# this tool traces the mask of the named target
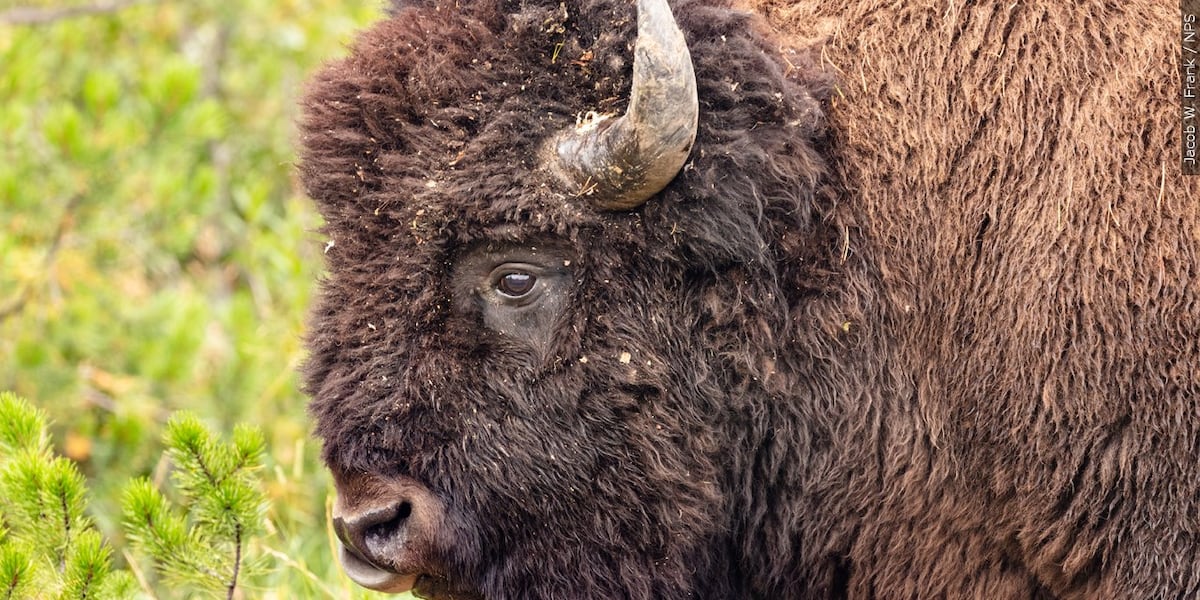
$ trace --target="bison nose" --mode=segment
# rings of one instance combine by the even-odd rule
[[[357,514],[340,516],[333,518],[335,530],[341,542],[365,559],[377,564],[386,564],[388,559],[404,549],[410,533],[409,523],[413,510],[412,501],[405,500],[394,504],[376,507]]]
[[[445,537],[443,524],[444,512],[441,503],[435,495],[417,481],[406,477],[351,476],[337,478],[338,497],[333,510],[333,527],[343,546],[341,556],[343,567],[352,580],[367,588],[389,592],[402,592],[410,590],[418,577],[424,574],[440,575],[442,570],[435,561]]]

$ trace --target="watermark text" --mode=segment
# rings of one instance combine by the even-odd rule
[[[1181,138],[1180,155],[1183,175],[1200,175],[1200,0],[1181,0],[1181,44],[1180,79],[1181,119],[1180,124]]]

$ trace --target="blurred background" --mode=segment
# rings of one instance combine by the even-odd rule
[[[353,32],[379,17],[382,0],[0,0],[0,388],[22,395],[51,416],[56,450],[76,461],[90,479],[94,517],[119,556],[125,551],[118,532],[120,490],[131,475],[163,476],[160,437],[167,415],[177,409],[192,409],[212,428],[227,433],[237,421],[260,426],[268,443],[266,486],[271,502],[267,536],[257,544],[275,568],[244,591],[247,598],[366,598],[339,572],[325,520],[330,487],[311,438],[297,376],[306,310],[322,267],[320,220],[298,186],[294,172],[296,103],[306,77],[323,61],[343,54]]]

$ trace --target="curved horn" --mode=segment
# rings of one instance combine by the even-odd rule
[[[630,102],[624,115],[614,119],[599,117],[583,123],[561,135],[556,144],[558,163],[568,181],[578,184],[582,193],[591,196],[598,207],[607,210],[627,210],[639,206],[665,187],[683,167],[691,150],[697,131],[698,103],[694,71],[686,43],[666,0],[638,0],[638,27]]]

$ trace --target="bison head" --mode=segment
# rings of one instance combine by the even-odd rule
[[[754,565],[738,563],[736,545],[754,544],[744,530],[747,498],[734,491],[787,457],[762,454],[771,409],[817,359],[778,352],[790,339],[799,305],[815,311],[835,257],[837,235],[822,224],[821,163],[814,148],[821,124],[821,78],[789,76],[778,47],[758,34],[754,20],[725,6],[680,0],[677,24],[664,0],[640,0],[638,7],[610,0],[456,1],[427,0],[397,8],[316,77],[304,102],[302,178],[326,220],[328,274],[312,317],[306,383],[325,458],[338,486],[335,520],[347,573],[364,586],[437,598],[724,597]]]

